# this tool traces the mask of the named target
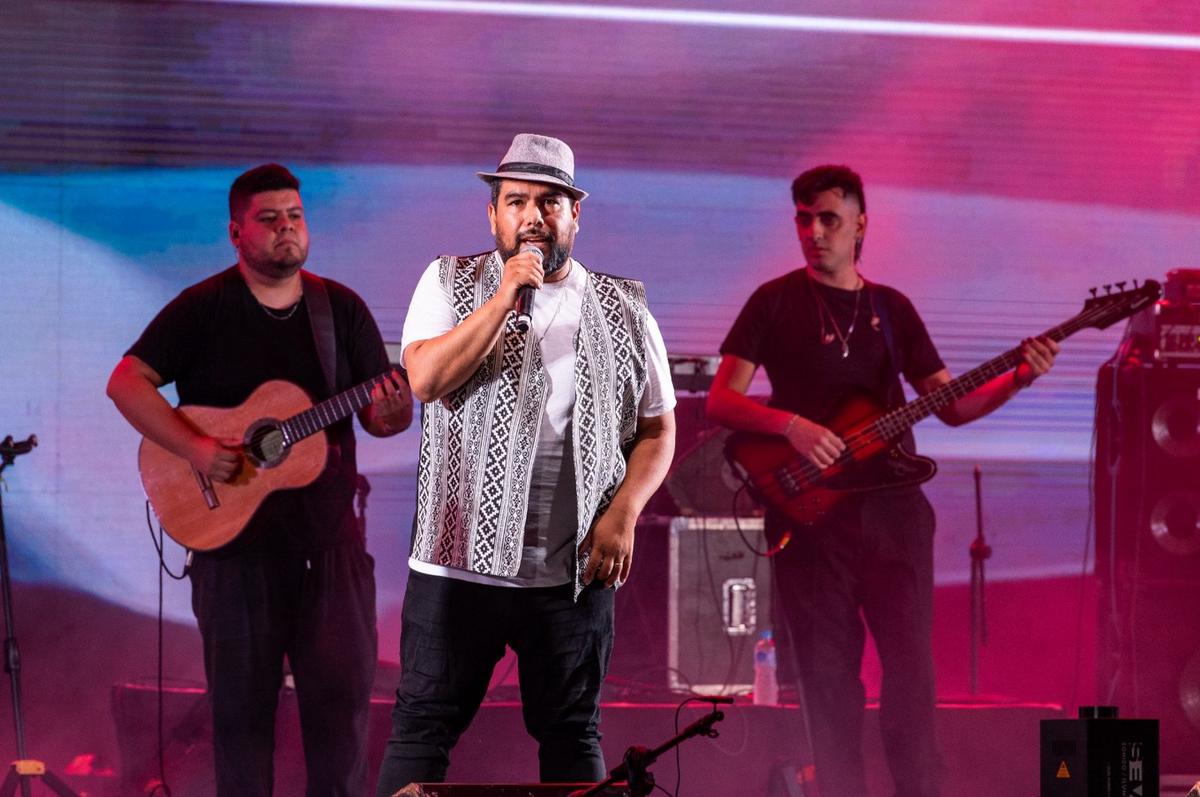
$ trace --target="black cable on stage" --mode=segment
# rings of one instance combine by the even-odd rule
[[[177,575],[171,571],[165,560],[165,545],[163,526],[158,525],[156,538],[150,503],[147,499],[145,506],[147,525],[158,559],[157,667],[156,675],[157,701],[157,726],[159,783],[148,793],[148,797],[160,792],[168,797],[172,795],[166,776],[165,767],[164,708],[163,687],[164,653],[164,573],[174,580],[186,579],[188,568],[186,562],[182,571]]]

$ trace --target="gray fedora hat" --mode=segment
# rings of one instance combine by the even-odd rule
[[[512,179],[550,184],[564,187],[577,201],[586,198],[587,192],[576,187],[574,181],[574,156],[569,146],[559,139],[535,134],[522,133],[515,136],[508,150],[495,172],[476,172],[477,176],[489,184],[497,179]]]

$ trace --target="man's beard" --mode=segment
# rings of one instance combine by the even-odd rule
[[[257,257],[243,252],[243,258],[249,268],[264,277],[275,279],[280,279],[290,277],[300,270],[307,258],[307,249],[302,249],[297,256],[293,256],[289,253],[281,257]]]
[[[573,236],[563,243],[556,239],[550,241],[549,254],[543,253],[542,267],[545,275],[549,276],[565,265],[570,257],[573,241]],[[515,248],[507,248],[497,236],[496,243],[503,262],[518,254],[524,245],[537,246],[529,241],[518,238]],[[537,251],[542,252],[539,246]]]

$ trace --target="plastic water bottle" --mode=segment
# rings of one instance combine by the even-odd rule
[[[753,705],[778,706],[777,661],[776,648],[771,630],[764,630],[754,648],[754,668]]]

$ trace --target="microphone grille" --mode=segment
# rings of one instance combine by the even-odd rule
[[[538,246],[530,243],[525,243],[520,248],[519,252],[530,252],[536,254],[540,263],[544,259],[544,254]]]

